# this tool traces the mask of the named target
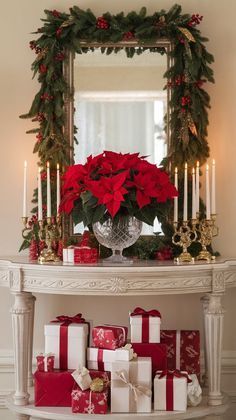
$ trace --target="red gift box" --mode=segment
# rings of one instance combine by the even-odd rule
[[[108,389],[106,386],[103,392],[92,392],[90,389],[83,391],[77,386],[71,393],[71,399],[72,411],[73,413],[96,414],[106,414],[108,410]]]
[[[161,330],[161,343],[166,344],[167,346],[167,361],[168,369],[172,370],[177,369],[182,371],[186,371],[190,374],[195,374],[200,378],[200,332],[196,330]]]
[[[37,367],[38,371],[45,372],[50,372],[54,371],[54,366],[55,356],[51,354],[46,355],[40,354],[37,356],[36,357],[37,363]]]
[[[127,340],[128,329],[127,327],[119,326],[115,326],[105,325],[103,326],[98,326],[94,327],[92,331],[92,335],[93,343],[95,347],[100,348],[114,350],[117,348],[122,347],[126,344]]]
[[[74,386],[75,382],[71,374],[73,371],[62,371],[56,370],[53,372],[44,372],[36,371],[34,375],[35,385],[35,406],[43,406],[48,407],[52,406],[65,407],[71,407],[71,393]]]
[[[132,343],[133,348],[135,353],[139,356],[144,357],[151,357],[152,361],[152,375],[154,376],[157,370],[166,370],[167,368],[167,347],[165,344],[155,343]]]
[[[75,247],[74,250],[74,262],[77,263],[82,264],[89,263],[96,263],[98,260],[98,251],[96,248],[92,248],[88,246],[82,246],[80,247]]]
[[[92,379],[99,378],[103,379],[106,384],[108,385],[110,382],[111,376],[111,372],[107,371],[90,370],[89,369],[89,373]]]

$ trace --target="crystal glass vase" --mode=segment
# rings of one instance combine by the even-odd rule
[[[112,256],[107,258],[106,257],[106,261],[113,263],[120,263],[131,262],[133,261],[123,256],[122,253],[123,249],[128,247],[134,244],[140,236],[142,228],[142,222],[134,217],[130,216],[122,216],[114,220],[111,218],[107,219],[104,223],[97,222],[93,224],[93,232],[99,243],[108,248],[112,249]]]

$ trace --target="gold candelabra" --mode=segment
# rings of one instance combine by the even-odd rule
[[[188,251],[188,249],[192,243],[196,240],[197,236],[196,229],[196,221],[197,220],[193,219],[190,221],[183,221],[181,225],[177,222],[173,222],[174,229],[174,233],[172,237],[172,242],[173,244],[181,247],[182,251],[180,255],[175,259],[177,263],[185,262],[189,263],[189,262],[193,263],[194,262],[194,258]]]
[[[46,246],[40,253],[38,260],[38,262],[42,264],[48,262],[57,262],[61,260],[57,255],[52,246],[54,242],[58,241],[61,237],[61,219],[59,215],[55,218],[51,217],[46,217],[46,219],[39,221],[39,239],[45,242]]]
[[[212,214],[210,219],[203,219],[199,221],[198,227],[199,237],[198,241],[201,245],[202,249],[197,257],[197,260],[204,260],[209,262],[211,261],[215,261],[215,257],[207,250],[207,246],[211,245],[212,239],[212,238],[218,235],[219,228],[216,225],[216,214]]]
[[[25,218],[23,215],[22,220],[23,226],[24,226],[22,231],[22,235],[23,239],[28,239],[28,236],[29,234],[32,230],[32,226],[33,225],[29,224],[29,218],[26,216]]]

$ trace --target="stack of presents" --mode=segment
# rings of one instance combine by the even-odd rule
[[[149,413],[153,410],[168,411],[185,411],[188,405],[198,405],[201,400],[201,389],[198,381],[200,374],[200,340],[199,331],[160,330],[161,316],[157,310],[146,311],[141,308],[136,308],[130,315],[131,339],[127,344],[128,328],[123,326],[103,325],[95,326],[90,330],[90,324],[79,314],[73,317],[61,316],[45,326],[45,354],[37,355],[37,370],[34,375],[35,381],[35,406],[71,407],[72,413],[104,414],[108,412],[115,413]],[[93,346],[89,346],[89,339],[90,333]]]

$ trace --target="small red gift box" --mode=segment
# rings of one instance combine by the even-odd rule
[[[36,357],[37,363],[37,367],[38,371],[45,372],[52,372],[54,369],[55,354],[49,354],[43,355],[45,354],[40,354]]]
[[[77,387],[71,392],[71,399],[72,411],[73,413],[96,414],[106,414],[108,410],[108,390],[107,386],[102,392],[94,392],[89,389],[84,391]]]
[[[196,330],[195,331],[187,330],[161,330],[161,343],[166,344],[167,346],[167,361],[168,369],[172,370],[177,369],[182,371],[186,371],[190,374],[195,374],[200,378],[200,332]]]
[[[44,406],[49,407],[53,406],[64,407],[71,407],[71,393],[75,383],[70,371],[62,371],[56,370],[53,372],[44,372],[36,371],[34,375],[35,387],[35,406]]]
[[[154,376],[157,370],[166,370],[167,368],[167,347],[165,344],[155,343],[132,343],[133,348],[135,353],[140,357],[151,357],[152,361],[152,375]]]
[[[74,262],[80,264],[84,264],[89,263],[87,264],[96,263],[98,260],[98,251],[96,248],[92,248],[88,246],[83,246],[79,247],[75,247],[74,250]]]
[[[127,340],[128,329],[127,327],[119,326],[115,326],[106,325],[102,326],[97,326],[92,329],[92,333],[93,345],[98,348],[100,348],[114,350],[117,348],[122,347],[126,344]]]

